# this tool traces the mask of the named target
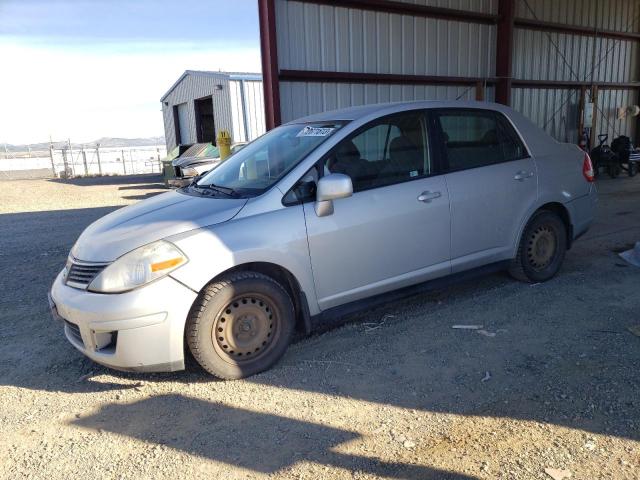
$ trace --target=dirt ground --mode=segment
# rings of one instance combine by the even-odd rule
[[[567,469],[574,479],[640,479],[640,339],[627,329],[640,323],[640,269],[628,266],[615,255],[640,239],[640,179],[602,180],[598,223],[570,250],[560,276],[546,284],[523,285],[500,273],[362,313],[344,327],[297,342],[273,370],[243,381],[220,382],[204,374],[195,364],[176,374],[125,374],[103,368],[82,357],[65,339],[60,325],[49,319],[46,294],[77,236],[91,222],[113,209],[162,191],[157,177],[116,177],[68,182],[39,180],[0,182],[0,478],[66,479],[71,478],[160,478],[408,479],[545,479],[547,468]],[[450,328],[455,324],[481,324],[486,333]]]

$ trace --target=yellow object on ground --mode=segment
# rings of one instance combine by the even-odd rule
[[[225,130],[221,130],[217,136],[217,147],[219,148],[220,158],[223,161],[230,156],[231,152],[231,148],[232,140],[229,132]]]

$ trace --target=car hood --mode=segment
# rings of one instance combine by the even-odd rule
[[[220,157],[181,157],[183,158],[178,158],[172,161],[172,164],[175,168],[176,166],[181,167],[205,163],[211,163],[216,161],[220,159]]]
[[[246,203],[247,199],[224,199],[192,196],[172,191],[151,198],[115,211],[101,218],[89,226],[81,235],[70,253],[77,259],[92,262],[110,262],[138,247],[169,236],[227,221],[234,217]]]

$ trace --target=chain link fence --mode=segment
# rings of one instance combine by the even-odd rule
[[[90,147],[78,147],[50,148],[49,151],[37,152],[4,154],[0,158],[0,179],[49,178],[55,177],[64,178],[109,175],[125,175],[155,173],[160,173],[162,169],[161,159],[166,156],[166,147],[162,145],[127,147],[102,147],[97,145]]]

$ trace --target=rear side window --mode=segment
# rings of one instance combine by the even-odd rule
[[[525,158],[527,154],[526,150],[514,129],[502,115],[493,111],[453,109],[436,111],[436,120],[439,124],[444,149],[448,162],[448,171],[457,171],[475,168]]]

